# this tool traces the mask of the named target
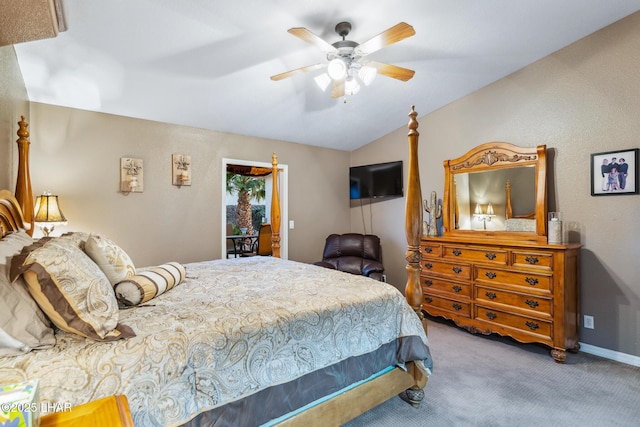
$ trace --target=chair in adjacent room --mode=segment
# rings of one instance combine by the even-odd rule
[[[242,256],[272,256],[272,230],[271,225],[267,223],[263,223],[260,227],[258,234],[258,236],[252,246],[252,250],[248,253],[244,253]]]
[[[320,266],[359,275],[363,275],[378,280],[383,280],[384,268],[382,262],[382,254],[379,236],[354,233],[341,234],[330,234],[326,239],[322,261],[315,262],[314,264]]]
[[[228,237],[234,235],[233,226],[231,223],[227,223],[226,228],[226,233],[227,237],[226,241],[227,257],[228,259],[231,255],[234,257],[236,257],[241,254],[241,251],[236,248],[236,242]]]

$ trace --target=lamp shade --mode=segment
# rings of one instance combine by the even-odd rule
[[[34,222],[39,223],[47,223],[66,224],[67,221],[60,209],[58,201],[58,196],[46,193],[38,197],[37,195],[35,207],[35,215]]]
[[[349,95],[354,95],[358,93],[360,89],[360,86],[354,77],[348,77],[345,82],[345,93]]]
[[[494,215],[494,210],[492,204],[493,203],[488,203],[487,208],[487,215]]]
[[[339,80],[344,79],[347,73],[347,66],[344,61],[340,58],[335,58],[329,62],[327,70],[328,75],[334,80]]]
[[[377,74],[377,69],[373,67],[368,66],[364,66],[359,70],[358,75],[361,80],[362,80],[365,85],[365,86],[369,86],[373,81],[375,78]]]

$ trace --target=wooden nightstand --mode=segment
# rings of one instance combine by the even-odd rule
[[[116,395],[101,399],[71,408],[71,411],[51,413],[41,417],[40,422],[40,427],[76,427],[88,426],[97,427],[134,427],[126,396],[122,395]]]

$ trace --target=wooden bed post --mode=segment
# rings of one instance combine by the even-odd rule
[[[405,289],[405,296],[409,304],[416,312],[421,320],[426,333],[427,327],[421,308],[423,296],[420,280],[421,264],[421,256],[420,247],[422,224],[422,203],[418,159],[418,123],[416,119],[417,113],[412,105],[408,127],[409,157],[409,163],[405,218],[405,229],[408,246],[406,254],[407,266],[407,281]]]
[[[405,296],[408,303],[414,310],[420,319],[425,332],[427,333],[427,323],[421,308],[423,294],[420,282],[421,264],[421,258],[420,245],[422,233],[422,197],[420,183],[418,156],[418,123],[416,119],[417,114],[413,105],[409,114],[410,120],[408,126],[409,162],[407,192],[405,214],[405,229],[408,246],[406,254],[407,266],[407,281],[405,289]],[[424,383],[411,387],[405,391],[406,400],[414,407],[418,407],[424,398],[424,392],[423,388],[426,384],[426,377]]]
[[[272,158],[272,189],[271,212],[272,240],[272,256],[280,258],[280,229],[281,215],[279,199],[278,170],[278,162],[276,153],[273,153]]]
[[[30,178],[29,163],[29,147],[30,143],[29,138],[28,124],[25,120],[25,116],[21,116],[21,120],[18,122],[19,126],[17,133],[19,137],[17,141],[19,158],[15,194],[22,211],[25,223],[30,225],[27,233],[32,236],[34,229],[34,211],[32,190]]]

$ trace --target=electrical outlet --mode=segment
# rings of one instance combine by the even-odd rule
[[[382,282],[387,282],[387,278],[386,274],[383,274],[382,277]]]
[[[594,317],[589,315],[584,315],[584,322],[583,324],[584,328],[590,329],[594,329]]]

